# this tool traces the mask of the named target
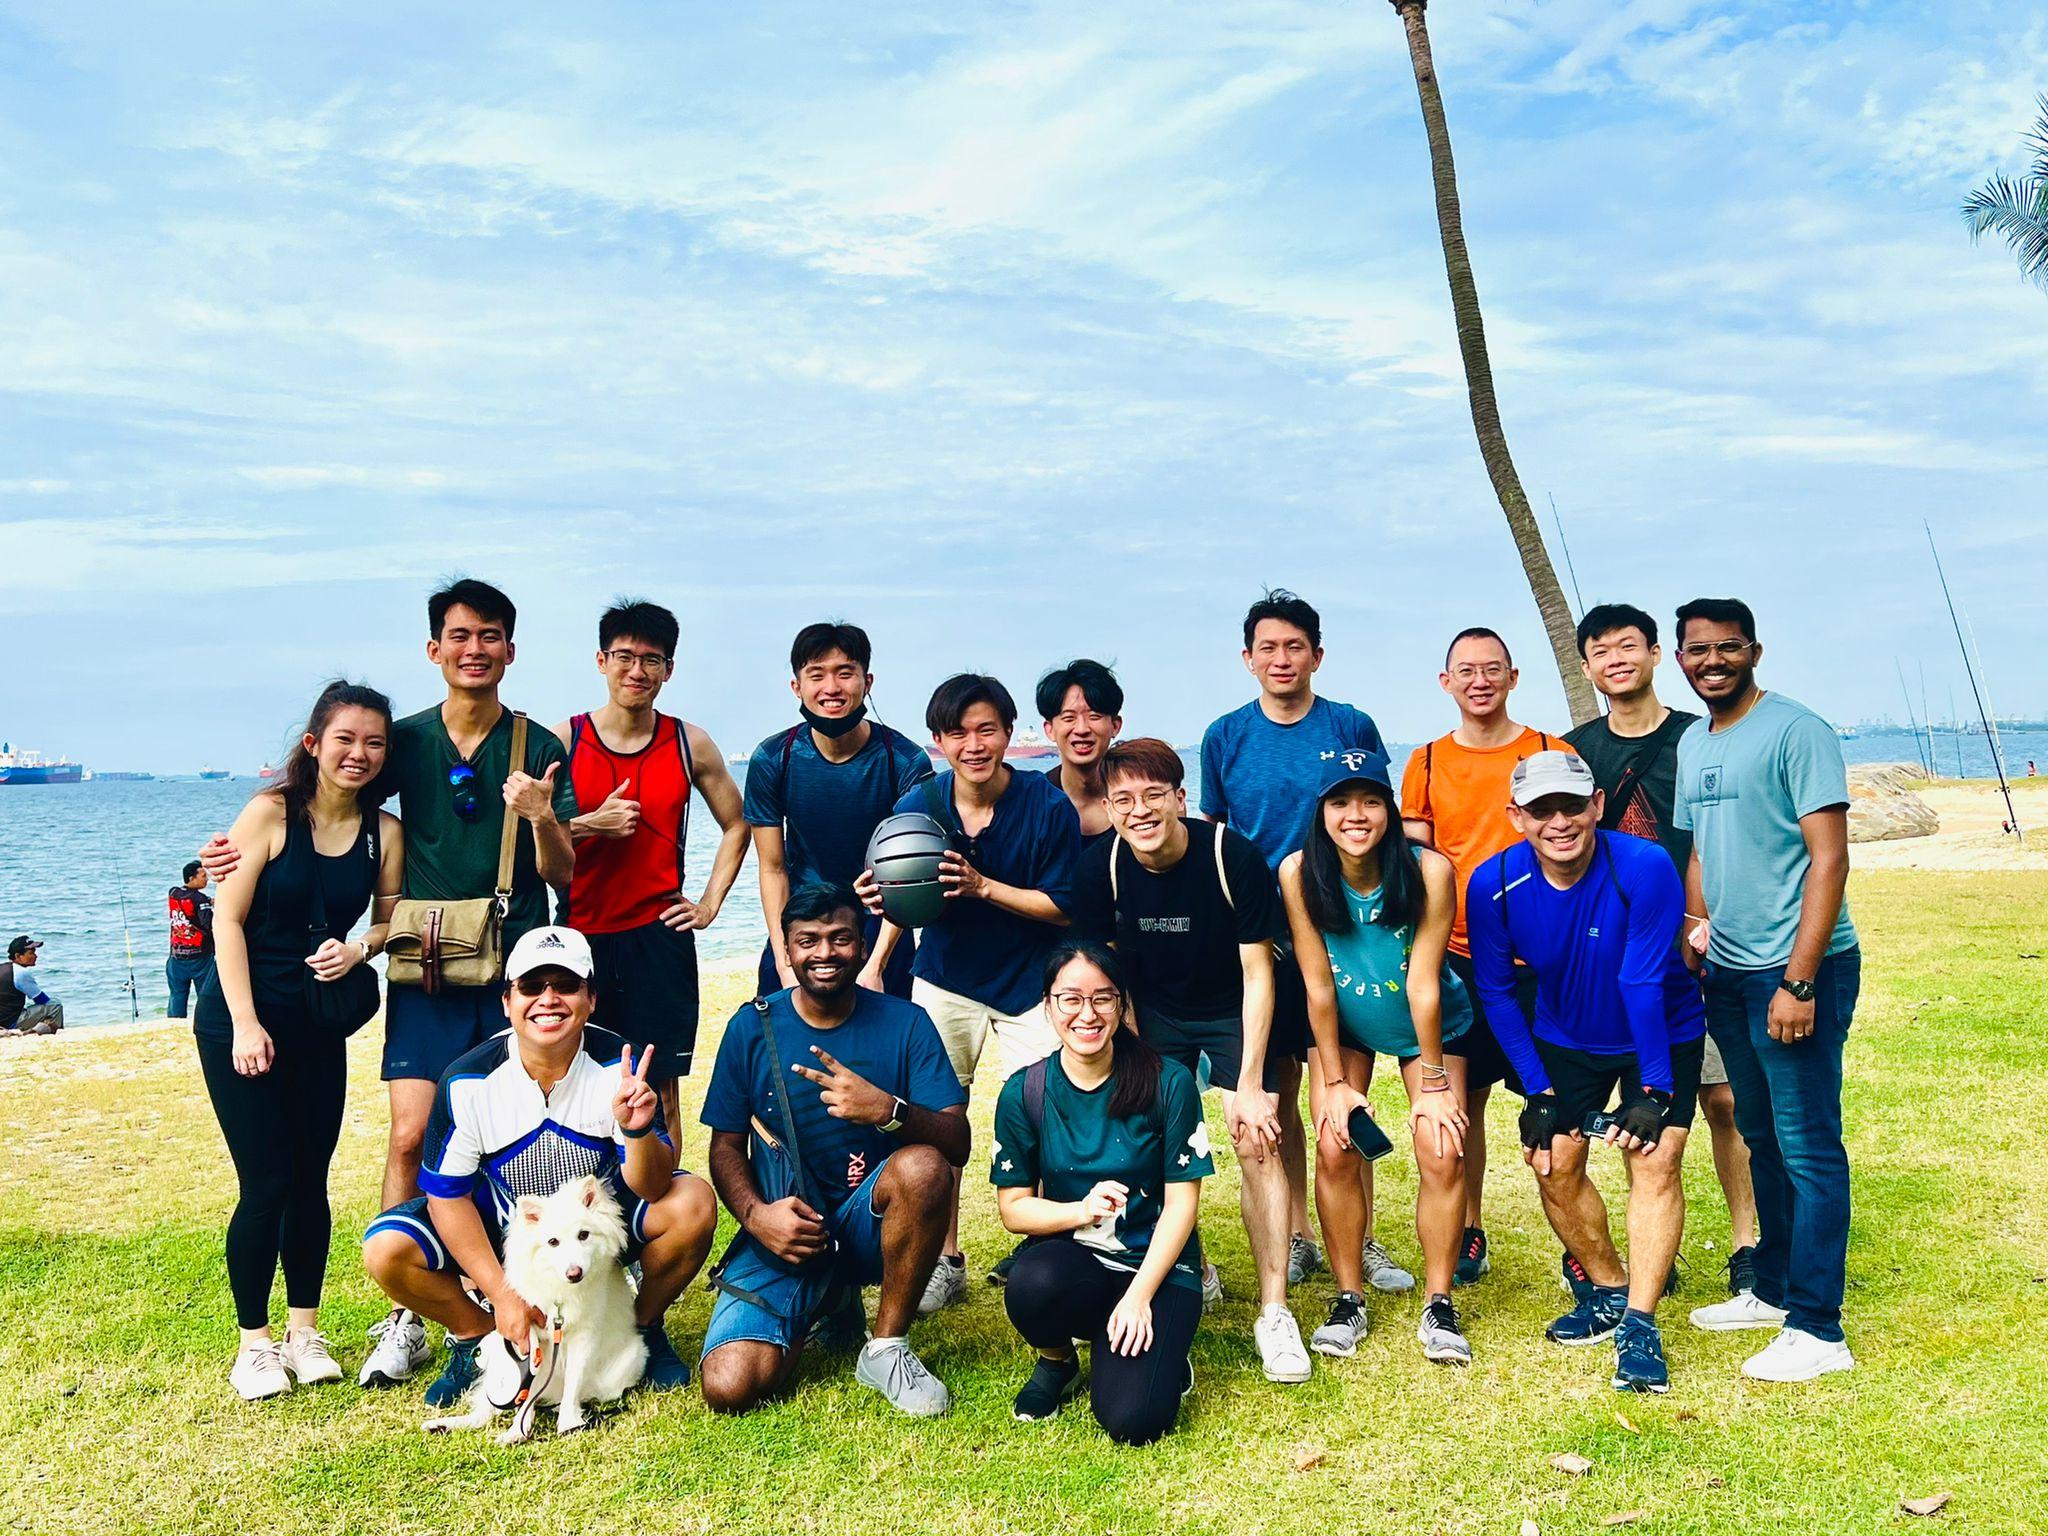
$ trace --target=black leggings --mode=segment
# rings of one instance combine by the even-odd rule
[[[269,1026],[276,1055],[268,1071],[252,1078],[236,1073],[229,1042],[199,1036],[198,1052],[208,1092],[236,1169],[240,1197],[226,1234],[226,1259],[239,1327],[250,1330],[268,1326],[271,1288],[281,1259],[288,1307],[309,1308],[319,1305],[332,1232],[327,1176],[340,1131],[346,1086],[345,1042],[339,1035],[300,1019],[278,1020]]]
[[[1173,1427],[1189,1377],[1189,1353],[1202,1311],[1199,1291],[1170,1282],[1162,1285],[1152,1301],[1153,1344],[1136,1357],[1114,1353],[1107,1335],[1107,1321],[1129,1286],[1133,1274],[1106,1266],[1094,1251],[1067,1236],[1037,1240],[1018,1257],[1004,1290],[1008,1316],[1025,1340],[1040,1350],[1065,1350],[1076,1338],[1090,1343],[1090,1393],[1093,1416],[1114,1441],[1136,1445],[1157,1440]]]

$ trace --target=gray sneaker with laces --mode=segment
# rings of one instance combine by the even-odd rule
[[[1412,1291],[1416,1283],[1414,1274],[1396,1263],[1385,1248],[1375,1239],[1367,1238],[1362,1246],[1362,1261],[1365,1280],[1373,1289],[1388,1293]]]
[[[1287,1279],[1290,1288],[1302,1284],[1306,1279],[1324,1268],[1323,1254],[1315,1242],[1303,1234],[1295,1232],[1290,1239]]]
[[[409,1379],[419,1367],[431,1360],[432,1350],[427,1341],[424,1323],[415,1313],[402,1309],[395,1309],[368,1330],[372,1347],[359,1373],[359,1385],[366,1388],[387,1387]]]
[[[967,1294],[966,1268],[963,1257],[956,1259],[942,1254],[935,1265],[917,1307],[918,1315],[929,1315],[949,1305],[964,1300]]]
[[[936,1417],[948,1412],[951,1398],[945,1385],[932,1375],[905,1340],[872,1340],[861,1350],[855,1368],[856,1380],[878,1392],[884,1399],[899,1410],[913,1417]]]
[[[1369,1322],[1363,1297],[1354,1293],[1340,1292],[1333,1305],[1327,1322],[1315,1330],[1310,1341],[1310,1347],[1318,1353],[1339,1358],[1350,1358],[1355,1355],[1357,1346],[1368,1334]]]

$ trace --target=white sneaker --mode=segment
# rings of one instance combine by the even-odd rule
[[[963,1257],[957,1262],[942,1254],[934,1267],[917,1307],[918,1315],[929,1315],[947,1306],[965,1299],[967,1293],[966,1268]]]
[[[1706,1331],[1735,1331],[1781,1327],[1788,1314],[1785,1310],[1763,1302],[1747,1291],[1726,1301],[1694,1309],[1690,1315],[1692,1325]]]
[[[1264,1376],[1271,1381],[1289,1383],[1305,1382],[1311,1377],[1312,1363],[1299,1331],[1298,1324],[1289,1310],[1281,1304],[1271,1304],[1264,1308],[1254,1327],[1255,1339],[1261,1357]]]
[[[261,1343],[244,1346],[239,1352],[230,1372],[230,1384],[245,1401],[257,1401],[285,1394],[292,1388],[278,1344],[267,1340]]]
[[[1827,1342],[1799,1329],[1785,1328],[1764,1349],[1743,1363],[1742,1374],[1752,1379],[1785,1383],[1807,1382],[1832,1372],[1851,1370],[1855,1362],[1845,1342]]]
[[[1386,1249],[1376,1240],[1369,1238],[1363,1243],[1362,1258],[1365,1279],[1372,1288],[1381,1292],[1394,1293],[1411,1291],[1416,1283],[1414,1274],[1394,1262]]]
[[[1201,1291],[1203,1312],[1207,1313],[1222,1301],[1225,1293],[1218,1269],[1213,1263],[1206,1263],[1201,1276]]]
[[[342,1369],[332,1356],[329,1340],[316,1329],[289,1330],[280,1350],[284,1366],[301,1386],[337,1382],[343,1379]]]
[[[431,1359],[432,1351],[427,1342],[424,1323],[417,1315],[404,1309],[394,1309],[386,1318],[371,1326],[368,1332],[372,1347],[359,1373],[359,1385],[366,1388],[391,1386],[410,1378],[417,1369]]]

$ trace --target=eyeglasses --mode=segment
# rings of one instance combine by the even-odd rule
[[[604,651],[604,657],[608,664],[623,672],[630,672],[638,668],[650,676],[661,676],[667,672],[671,664],[671,658],[656,653],[642,653],[621,648]]]
[[[1691,642],[1680,647],[1680,656],[1698,662],[1707,659],[1710,655],[1725,660],[1738,660],[1753,648],[1755,642],[1746,640],[1723,640],[1716,642]]]
[[[528,973],[517,978],[514,983],[519,992],[527,998],[537,998],[551,988],[558,996],[571,997],[581,994],[585,990],[586,980],[572,973],[560,973],[550,974]]]
[[[1507,678],[1510,668],[1497,662],[1480,665],[1463,665],[1453,669],[1451,676],[1461,682],[1469,682],[1479,678],[1491,681],[1499,681]]]
[[[1111,811],[1119,815],[1127,815],[1141,804],[1148,810],[1158,810],[1170,803],[1177,791],[1167,786],[1151,786],[1134,795],[1127,793],[1113,794],[1107,797],[1107,803]]]
[[[447,772],[447,781],[453,793],[453,808],[458,818],[465,822],[474,822],[480,814],[480,804],[476,789],[477,774],[473,765],[467,762],[459,762],[450,766]]]
[[[1050,1000],[1056,1012],[1067,1018],[1077,1017],[1085,1008],[1100,1015],[1114,1014],[1121,1003],[1121,993],[1115,989],[1089,994],[1073,991],[1062,991],[1051,994]]]

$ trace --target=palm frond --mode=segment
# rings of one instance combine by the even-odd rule
[[[2026,136],[2026,144],[2033,156],[2031,176],[2038,183],[2048,183],[2048,92],[2037,97],[2037,120]]]
[[[2034,159],[2030,176],[2012,177],[1995,173],[1965,197],[1959,210],[1976,244],[1987,234],[1998,234],[2011,249],[2024,279],[2048,289],[2048,94],[2039,98],[2040,116],[2024,140]]]

